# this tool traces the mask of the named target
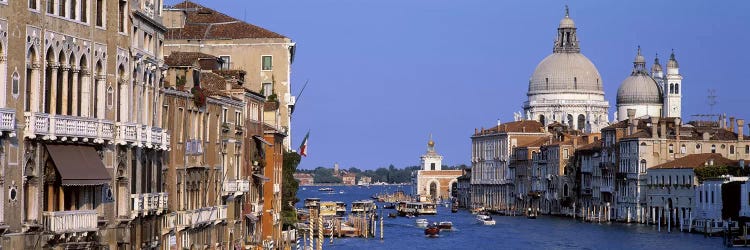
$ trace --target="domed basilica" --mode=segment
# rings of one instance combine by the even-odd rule
[[[589,133],[597,133],[602,128],[609,125],[608,109],[610,104],[605,99],[602,79],[595,65],[581,53],[575,23],[570,17],[566,6],[565,17],[560,21],[552,53],[539,63],[529,81],[528,99],[523,105],[526,119],[539,121],[545,125],[557,122],[564,124],[573,129]],[[634,109],[636,117],[649,116],[681,117],[681,78],[678,65],[673,52],[668,62],[666,75],[656,58],[650,74],[646,69],[645,59],[641,54],[639,47],[631,74],[622,83],[617,92],[617,110],[615,114],[615,120],[627,119],[627,109]]]
[[[528,101],[524,103],[523,108],[527,119],[540,121],[543,125],[547,125],[556,121],[565,124],[574,129],[589,132],[596,132],[609,124],[608,113],[609,103],[605,100],[601,77],[597,69],[591,61],[580,52],[579,41],[577,37],[575,23],[570,17],[566,6],[566,16],[561,20],[557,32],[557,37],[554,43],[553,52],[539,63],[529,81]]]

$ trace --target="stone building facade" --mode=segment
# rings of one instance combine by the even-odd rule
[[[169,148],[169,133],[159,124],[160,83],[163,67],[159,42],[165,30],[158,25],[161,13],[156,5],[137,1],[58,0],[54,1],[0,1],[0,26],[3,34],[0,45],[0,105],[2,113],[2,168],[0,182],[9,197],[2,197],[2,247],[10,249],[31,248],[30,241],[37,247],[54,248],[77,247],[158,247],[161,242],[158,237],[158,224],[166,210],[165,203],[168,197],[159,184],[165,153]],[[141,33],[130,31],[137,26],[149,31],[152,43],[145,42]]]
[[[191,1],[186,1],[164,9],[164,23],[168,28],[165,47],[166,52],[178,51],[189,52],[199,52],[214,55],[222,59],[221,69],[241,69],[247,71],[246,82],[243,87],[249,90],[260,93],[279,103],[279,118],[266,116],[267,123],[273,121],[278,122],[279,127],[287,136],[284,142],[286,149],[291,149],[291,117],[296,98],[291,94],[291,67],[294,57],[296,45],[292,40],[282,35],[242,21]]]
[[[514,148],[537,140],[548,135],[543,124],[533,120],[522,120],[501,124],[489,129],[476,130],[472,137],[472,161],[471,182],[472,206],[493,209],[507,209],[514,206],[516,189],[513,181],[515,177],[515,169],[510,167],[511,157]]]
[[[414,176],[414,181],[415,194],[423,201],[430,201],[434,202],[442,200],[448,200],[455,197],[452,190],[457,188],[457,178],[463,174],[461,170],[442,170],[442,161],[443,157],[436,152],[435,147],[435,143],[430,136],[428,144],[427,152],[420,157],[421,163],[421,169],[417,170]]]

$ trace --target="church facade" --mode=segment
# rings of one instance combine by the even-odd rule
[[[414,193],[418,195],[420,201],[431,201],[446,200],[454,197],[451,191],[455,189],[457,184],[457,178],[463,174],[462,170],[442,170],[442,159],[444,158],[435,151],[435,142],[430,138],[427,151],[424,155],[421,156],[421,167],[414,176],[415,189],[416,189]]]

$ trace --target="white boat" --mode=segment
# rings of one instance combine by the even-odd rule
[[[490,217],[489,215],[479,214],[476,218],[478,221],[484,225],[494,225],[496,224],[495,220]]]
[[[428,223],[427,219],[426,219],[421,218],[416,220],[416,226],[422,228],[423,228],[427,227]]]

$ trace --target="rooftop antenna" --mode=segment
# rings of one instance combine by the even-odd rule
[[[714,106],[717,104],[716,97],[717,99],[716,91],[715,89],[708,89],[707,104],[709,105],[710,109],[710,113],[713,114],[713,110]]]

